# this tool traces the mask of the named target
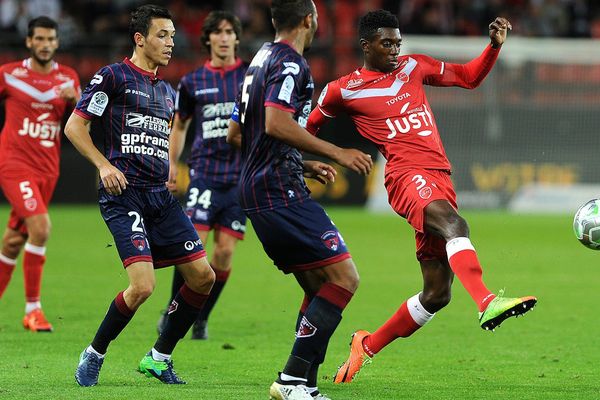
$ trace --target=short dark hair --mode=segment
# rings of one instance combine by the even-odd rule
[[[380,9],[378,10],[369,12],[360,18],[358,31],[359,35],[359,39],[364,39],[370,42],[376,34],[379,28],[392,28],[399,29],[399,22],[396,16],[387,10]]]
[[[129,26],[129,34],[131,40],[135,47],[135,41],[134,37],[135,33],[140,32],[145,38],[148,34],[152,19],[158,18],[171,19],[172,21],[172,16],[166,8],[159,6],[150,4],[141,6],[134,10],[131,14],[131,18]]]
[[[28,26],[27,37],[33,37],[35,27],[39,27],[44,28],[53,29],[58,32],[58,26],[57,22],[50,18],[46,16],[40,16],[29,21]]]
[[[203,24],[202,31],[201,42],[210,53],[210,44],[206,44],[210,39],[210,34],[218,30],[220,23],[224,20],[231,24],[238,40],[240,39],[242,31],[242,25],[238,17],[231,12],[220,10],[216,10],[209,13],[205,19]]]
[[[272,0],[271,12],[275,29],[279,31],[292,29],[299,25],[303,18],[310,14],[315,12],[312,0]]]

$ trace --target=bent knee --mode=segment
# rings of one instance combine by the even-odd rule
[[[429,312],[434,313],[438,311],[446,306],[450,303],[451,299],[451,291],[448,287],[448,289],[435,291],[424,291],[422,295],[422,304]]]

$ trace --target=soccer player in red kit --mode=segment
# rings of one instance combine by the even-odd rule
[[[78,76],[73,69],[53,61],[58,46],[57,23],[48,17],[42,16],[29,21],[26,45],[31,54],[30,58],[0,66],[0,97],[5,101],[5,123],[0,136],[0,186],[12,207],[8,224],[3,237],[0,253],[0,299],[8,285],[15,267],[17,258],[24,247],[23,263],[26,305],[23,326],[32,331],[52,331],[52,326],[46,319],[42,311],[40,299],[42,271],[45,261],[46,243],[50,233],[50,221],[47,208],[53,193],[59,174],[61,123],[63,116],[79,99],[81,90]]]
[[[458,214],[456,197],[450,177],[451,169],[423,86],[455,86],[472,89],[480,84],[494,65],[511,24],[505,18],[496,18],[489,26],[490,43],[480,56],[465,64],[446,63],[424,55],[399,55],[402,41],[397,18],[386,10],[378,10],[366,14],[359,22],[360,43],[364,54],[364,66],[328,84],[309,118],[307,129],[314,134],[329,119],[345,112],[350,116],[360,134],[375,143],[386,160],[385,183],[391,207],[412,225],[416,233],[417,258],[420,262],[424,284],[422,291],[405,301],[394,315],[372,334],[362,329],[353,334],[350,357],[338,370],[334,379],[335,383],[350,382],[363,365],[370,362],[373,356],[398,337],[408,337],[431,319],[435,313],[450,302],[453,277],[457,276],[478,307],[480,327],[491,331],[509,317],[520,315],[531,309],[538,300],[534,297],[510,298],[494,295],[482,282],[482,269],[470,239],[467,222]]]

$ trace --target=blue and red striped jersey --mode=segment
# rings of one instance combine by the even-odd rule
[[[292,113],[295,120],[304,128],[311,110],[311,102],[314,86],[309,67],[305,59],[286,42],[266,42],[252,60],[245,77],[241,94],[238,98],[239,119],[242,135],[242,151],[243,163],[240,180],[240,202],[245,211],[250,213],[288,206],[297,202],[302,202],[310,195],[303,177],[303,163],[301,153],[295,148],[266,134],[265,129],[265,107],[274,107]]]
[[[175,108],[182,121],[194,116],[195,124],[195,135],[190,155],[187,161],[190,168],[190,174],[195,177],[201,177],[208,182],[227,185],[237,184],[241,167],[241,158],[240,151],[226,143],[226,139],[230,117],[234,107],[236,97],[241,87],[248,65],[238,58],[234,65],[223,68],[212,67],[209,60],[201,67],[185,75],[181,80],[178,86]]]
[[[108,65],[98,71],[85,89],[74,111],[78,115],[99,124],[104,136],[104,154],[111,163],[124,173],[130,186],[151,191],[165,189],[165,183],[168,179],[169,165],[168,155],[170,130],[174,113],[175,92],[171,85],[149,72],[141,69],[126,58],[123,62]]]

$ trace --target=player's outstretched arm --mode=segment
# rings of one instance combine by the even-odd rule
[[[341,148],[333,144],[318,138],[312,135],[298,124],[292,117],[292,114],[274,107],[266,107],[265,124],[266,134],[284,142],[302,151],[332,159],[344,167],[361,174],[368,174],[372,168],[373,164],[371,156],[356,149]]]
[[[184,121],[177,112],[174,119],[173,127],[169,137],[169,174],[167,186],[170,191],[176,191],[177,165],[184,148],[187,132],[191,122],[191,117]]]
[[[232,118],[229,122],[228,129],[228,133],[226,139],[226,141],[228,144],[237,148],[241,148],[242,142],[242,138],[241,129],[239,123]]]
[[[65,126],[65,134],[79,152],[93,164],[98,168],[101,180],[105,188],[109,194],[120,195],[128,183],[123,173],[111,164],[94,145],[89,132],[90,126],[90,121],[79,116],[73,112],[70,117]]]

